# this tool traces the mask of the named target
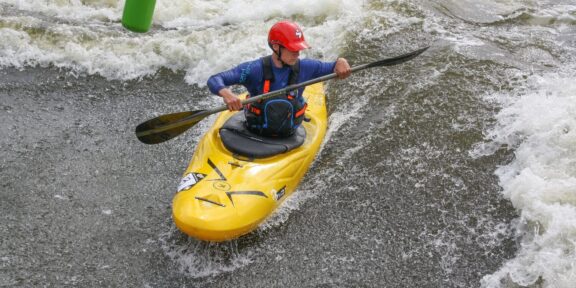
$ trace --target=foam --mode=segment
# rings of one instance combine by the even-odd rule
[[[237,240],[234,240],[221,243],[205,242],[188,237],[182,238],[182,234],[177,229],[173,228],[166,233],[162,234],[159,240],[165,255],[169,257],[177,267],[180,273],[191,278],[200,278],[213,277],[220,274],[233,271],[249,264],[253,262],[255,251],[249,247],[245,249],[239,249]]]
[[[133,33],[121,27],[120,23],[124,2],[105,0],[80,1],[6,0],[2,7],[10,11],[9,16],[3,18],[3,27],[0,31],[1,39],[11,39],[0,44],[0,67],[52,66],[69,68],[76,73],[99,74],[109,79],[130,80],[152,75],[162,68],[186,71],[185,81],[203,86],[209,76],[245,61],[252,60],[269,52],[266,42],[267,30],[277,21],[283,19],[295,19],[303,27],[308,42],[314,47],[303,56],[323,55],[327,61],[335,58],[347,30],[362,14],[362,3],[342,0],[302,1],[277,1],[272,5],[262,1],[247,0],[239,1],[200,1],[178,0],[157,2],[152,29],[145,34]]]
[[[498,94],[494,99],[500,99],[504,107],[497,115],[497,125],[486,134],[492,145],[478,145],[472,153],[473,157],[490,154],[500,147],[515,148],[515,159],[509,164],[497,169],[496,174],[500,180],[504,196],[509,199],[521,215],[516,228],[518,235],[522,236],[520,249],[515,257],[507,262],[494,274],[485,276],[482,280],[483,287],[501,287],[506,281],[521,285],[531,285],[542,279],[544,287],[572,287],[576,280],[576,198],[576,116],[576,86],[574,69],[566,69],[560,72],[529,76],[525,87],[517,90],[512,95]]]

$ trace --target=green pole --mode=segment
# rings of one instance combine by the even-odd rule
[[[156,0],[126,0],[123,13],[122,21],[122,25],[126,28],[132,31],[137,32],[143,33],[148,31],[151,25],[155,6]]]

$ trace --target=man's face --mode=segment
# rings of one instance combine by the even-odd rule
[[[295,65],[299,57],[300,53],[299,51],[291,51],[283,47],[280,47],[281,51],[281,60],[287,64],[290,65]]]

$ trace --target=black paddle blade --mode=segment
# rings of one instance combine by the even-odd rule
[[[138,139],[145,144],[156,144],[164,142],[173,138],[181,134],[199,122],[207,116],[206,110],[197,110],[195,111],[189,111],[163,115],[149,120],[138,125],[135,132]]]
[[[429,48],[429,46],[417,50],[409,53],[408,53],[395,57],[382,60],[371,63],[366,68],[376,67],[383,66],[390,66],[400,64],[408,61],[416,57],[421,54]]]

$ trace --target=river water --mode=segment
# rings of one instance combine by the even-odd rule
[[[338,1],[178,0],[157,2],[152,30],[142,35],[125,30],[120,23],[124,0],[0,0],[0,240],[0,287],[542,287],[574,287],[576,273],[576,1],[531,0]],[[322,150],[298,189],[268,221],[250,235],[224,243],[204,243],[184,236],[171,221],[171,200],[200,136],[210,127],[212,116],[180,137],[159,145],[142,145],[133,134],[136,124],[161,114],[214,107],[223,103],[209,92],[204,82],[212,74],[269,53],[265,36],[271,24],[282,19],[292,19],[301,25],[311,48],[302,56],[330,61],[341,55],[354,65],[391,57],[430,45],[430,50],[406,64],[357,72],[346,80],[325,83],[329,106],[329,130]]]

